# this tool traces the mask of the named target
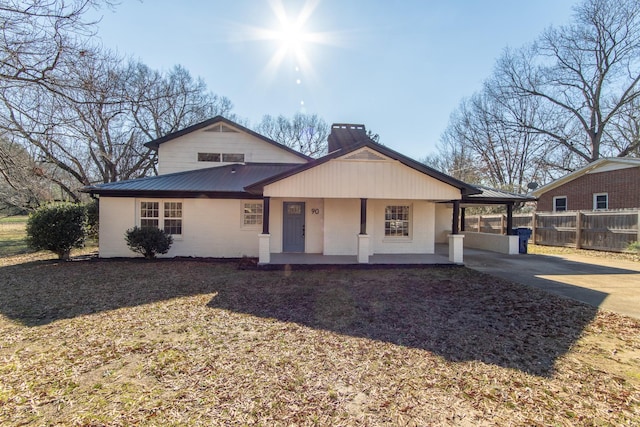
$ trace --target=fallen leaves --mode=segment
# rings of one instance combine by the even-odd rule
[[[0,267],[0,375],[0,424],[132,425],[470,425],[631,425],[640,421],[640,322],[464,269],[415,269],[356,271],[272,272],[236,270],[234,265],[194,261],[92,261],[75,262],[37,261]]]

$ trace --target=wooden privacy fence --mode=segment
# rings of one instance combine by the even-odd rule
[[[622,252],[626,250],[629,244],[635,241],[640,241],[640,210],[624,210],[599,212],[593,211],[553,212],[540,212],[525,214],[513,214],[513,228],[522,227],[531,228],[533,232],[532,239],[536,244],[554,246],[563,246],[587,249]],[[464,227],[466,231],[500,234],[506,234],[506,215],[485,215],[465,217]]]

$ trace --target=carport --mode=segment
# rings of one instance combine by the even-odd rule
[[[462,201],[455,200],[449,201],[453,206],[452,235],[461,234],[465,236],[464,241],[464,247],[482,249],[512,255],[518,253],[518,247],[519,237],[513,233],[513,212],[516,205],[537,200],[533,197],[509,192],[476,185],[475,187],[481,191],[479,194],[463,195]],[[467,207],[487,206],[492,205],[504,205],[506,209],[506,235],[498,235],[489,233],[471,232],[465,230],[465,215]]]

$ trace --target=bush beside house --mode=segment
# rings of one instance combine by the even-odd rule
[[[29,217],[26,228],[28,245],[35,250],[48,250],[57,254],[60,259],[69,260],[71,249],[83,246],[87,233],[86,227],[87,219],[87,212],[85,204],[59,203],[42,206],[32,213]]]

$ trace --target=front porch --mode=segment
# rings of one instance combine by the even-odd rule
[[[357,265],[361,266],[365,265],[389,265],[412,266],[423,266],[430,265],[434,266],[447,265],[454,265],[458,264],[448,260],[448,245],[444,244],[436,244],[436,254],[375,254],[368,257],[368,263],[359,263],[356,255],[351,256],[314,254],[306,253],[274,253],[270,254],[270,265]]]

